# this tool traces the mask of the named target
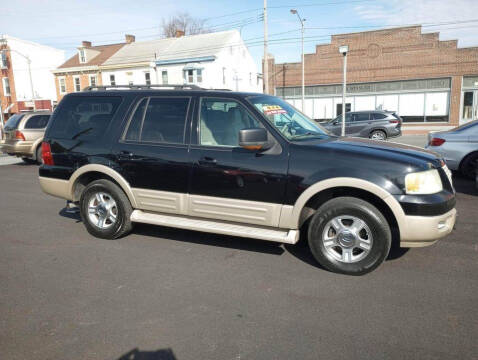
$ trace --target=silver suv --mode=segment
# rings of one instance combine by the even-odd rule
[[[384,111],[375,110],[373,111],[367,111],[347,112],[345,120],[346,124],[346,136],[362,137],[380,140],[384,140],[390,137],[396,137],[401,135],[401,131],[402,119],[396,113]],[[337,135],[341,135],[342,115],[339,116],[327,122],[320,124],[323,126],[334,134]]]

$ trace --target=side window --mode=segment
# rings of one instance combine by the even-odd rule
[[[184,139],[185,126],[189,102],[189,98],[154,98],[143,99],[136,110],[129,125],[125,138],[124,140],[159,143],[184,144]]]
[[[94,141],[100,141],[114,116],[122,100],[122,97],[96,96],[72,96],[64,99],[60,104],[55,114],[52,125],[49,131],[49,136],[64,139],[78,139]]]
[[[387,115],[380,113],[373,113],[373,118],[376,120],[381,120],[387,118]]]
[[[239,146],[239,130],[247,128],[254,128],[263,127],[257,120],[252,117],[243,105],[233,100],[205,98],[201,100],[200,122],[200,145],[236,147]]]
[[[363,121],[368,121],[370,118],[370,114],[368,113],[358,113],[354,114],[354,122]]]
[[[50,115],[37,115],[29,118],[24,126],[24,129],[42,129],[46,127],[47,126]]]

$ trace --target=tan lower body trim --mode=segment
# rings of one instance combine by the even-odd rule
[[[43,177],[39,177],[39,180],[41,188],[45,193],[50,195],[68,200],[72,200],[70,191],[69,190],[69,181],[53,178]]]

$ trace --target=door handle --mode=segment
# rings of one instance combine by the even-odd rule
[[[209,157],[206,156],[198,160],[198,163],[201,165],[215,165],[217,162],[217,160],[213,158]]]

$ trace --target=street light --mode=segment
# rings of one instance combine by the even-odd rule
[[[302,110],[304,113],[305,103],[304,99],[305,97],[305,86],[304,71],[305,67],[304,50],[304,23],[307,19],[302,19],[296,9],[291,9],[290,12],[297,15],[301,24],[302,44]]]
[[[343,82],[342,103],[342,120],[341,135],[345,137],[345,123],[346,101],[346,76],[347,58],[347,54],[349,49],[347,45],[343,45],[339,47],[339,52],[343,55],[344,59],[343,64]]]

